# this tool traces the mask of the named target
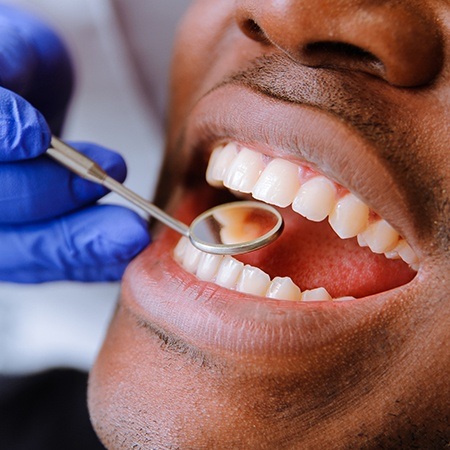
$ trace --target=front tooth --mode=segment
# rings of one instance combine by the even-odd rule
[[[362,232],[367,227],[369,215],[369,208],[355,196],[350,193],[343,197],[338,201],[329,217],[329,222],[331,226],[340,238],[344,239],[353,237]]]
[[[198,267],[199,262],[202,252],[195,247],[191,244],[189,243],[186,248],[186,249],[183,260],[183,265],[187,271],[188,271],[195,274]]]
[[[236,288],[237,282],[242,272],[244,267],[243,263],[229,256],[225,256],[221,262],[217,272],[215,283],[219,285],[226,288],[232,289]]]
[[[334,183],[322,176],[316,176],[303,184],[297,194],[292,205],[293,210],[310,220],[319,222],[325,219],[332,211],[335,204],[336,190]]]
[[[270,284],[268,289],[266,293],[266,297],[282,300],[286,300],[297,301],[301,300],[301,292],[298,286],[294,284],[290,277],[275,277]]]
[[[202,252],[199,262],[197,270],[197,277],[202,280],[207,281],[212,281],[218,270],[220,264],[224,256],[205,253]]]
[[[302,301],[328,301],[332,299],[332,298],[325,288],[321,287],[322,288],[311,289],[313,290],[307,290],[302,293]]]
[[[206,179],[209,184],[213,186],[222,186],[225,174],[232,162],[238,154],[238,150],[236,144],[232,143],[228,143],[225,147],[221,146],[216,148],[211,155],[206,173]]]
[[[264,296],[268,288],[270,283],[270,279],[269,275],[264,272],[260,269],[252,266],[246,265],[243,270],[237,284],[237,290],[241,292],[260,296]]]
[[[300,185],[298,174],[298,166],[288,161],[277,158],[271,161],[263,171],[253,189],[252,194],[254,198],[282,207],[285,207],[291,204]]]
[[[243,147],[234,159],[225,174],[224,181],[224,185],[229,188],[238,191],[246,193],[250,193],[254,187],[260,175],[264,168],[263,156],[259,153]]]
[[[358,235],[358,243],[361,239],[370,248],[372,252],[380,254],[391,251],[397,245],[399,238],[399,234],[383,219],[370,224],[363,232]]]

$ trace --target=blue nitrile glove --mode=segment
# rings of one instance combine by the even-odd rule
[[[95,201],[107,192],[104,188],[82,179],[71,173],[43,154],[49,145],[51,134],[49,124],[56,134],[62,123],[72,84],[69,58],[63,46],[53,32],[35,18],[11,8],[0,6],[0,281],[31,283],[55,280],[101,281],[119,279],[129,261],[149,243],[146,223],[137,214],[123,207],[102,205],[95,205]],[[127,171],[123,159],[115,153],[95,145],[84,143],[73,145],[96,161],[112,176],[120,181],[124,180]],[[30,102],[44,114],[39,113]]]

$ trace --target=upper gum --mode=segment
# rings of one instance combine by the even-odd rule
[[[229,141],[231,142],[225,142],[215,146],[212,152],[218,149],[224,148],[227,144],[235,144],[239,150],[246,148],[263,156],[263,160],[266,167],[272,160],[279,159],[289,162],[299,167],[299,180],[301,185],[318,176],[323,176],[332,183],[333,183],[336,189],[336,196],[338,200],[350,192],[349,190],[328,177],[324,174],[312,168],[305,163],[302,163],[277,156],[271,156],[257,149],[248,147],[245,145],[238,142]],[[380,217],[370,209],[371,219],[373,220]]]

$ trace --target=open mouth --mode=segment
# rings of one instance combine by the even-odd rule
[[[352,300],[389,290],[407,283],[413,278],[419,266],[419,259],[404,238],[385,220],[373,211],[361,200],[347,189],[305,164],[298,164],[279,157],[273,157],[230,140],[217,145],[210,155],[206,178],[209,185],[219,189],[224,187],[239,197],[248,196],[280,208],[285,220],[285,230],[282,237],[275,243],[264,249],[236,257],[213,255],[201,252],[191,245],[185,237],[180,240],[174,251],[175,259],[190,273],[202,280],[239,292],[281,300],[306,301]]]

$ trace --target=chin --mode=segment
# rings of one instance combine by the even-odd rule
[[[319,69],[297,64],[265,42],[252,42],[231,25],[227,3],[198,1],[183,24],[180,41],[187,40],[186,29],[197,31],[188,37],[200,48],[197,54],[175,51],[180,70],[174,72],[167,158],[159,198],[169,212],[187,224],[208,208],[232,200],[253,199],[276,206],[286,222],[282,237],[265,248],[237,257],[210,255],[202,252],[170,230],[154,229],[154,242],[130,264],[125,274],[119,304],[89,382],[89,405],[95,429],[107,448],[204,449],[329,449],[445,448],[450,440],[448,421],[450,390],[448,381],[450,333],[448,231],[448,170],[442,162],[448,148],[448,106],[436,101],[450,81],[448,74],[428,89],[400,89],[372,72]],[[208,17],[217,36],[204,39],[199,17]],[[215,62],[203,59],[221,44],[222,52]]]

